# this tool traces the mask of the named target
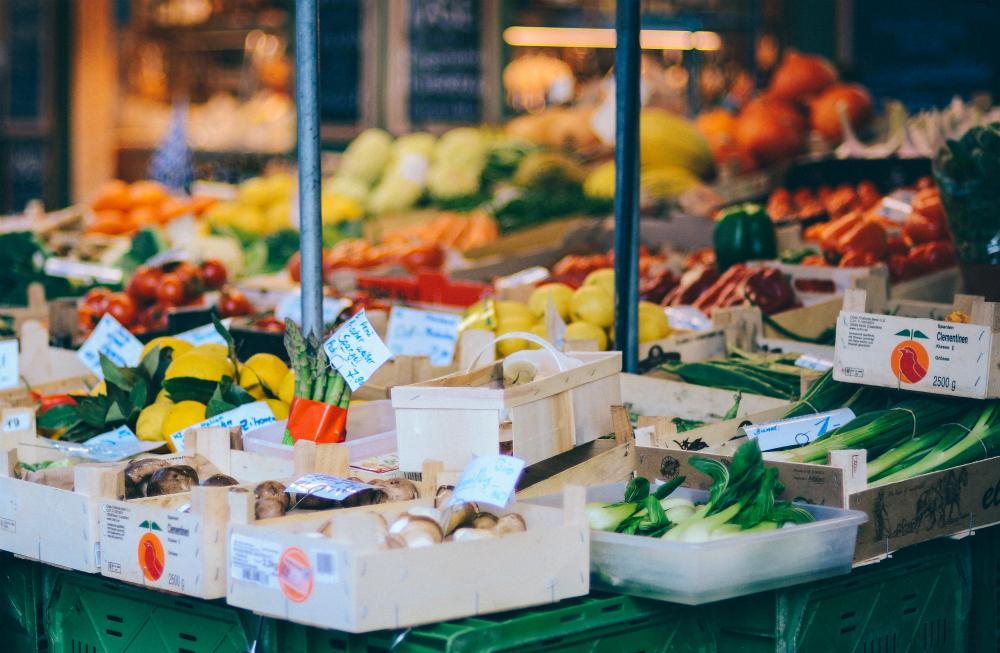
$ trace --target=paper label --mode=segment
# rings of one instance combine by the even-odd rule
[[[905,222],[912,211],[912,200],[916,193],[910,190],[901,189],[893,192],[881,200],[876,210],[876,214],[880,216],[901,224]]]
[[[987,326],[945,322],[922,319],[849,312],[840,312],[837,323],[834,380],[956,396],[986,397],[990,366],[996,361],[990,346],[995,337]]]
[[[82,443],[74,443],[53,441],[52,445],[67,454],[98,462],[116,462],[131,456],[158,448],[164,445],[164,441],[141,441],[128,427],[124,425],[116,429],[94,437]]]
[[[390,314],[387,336],[387,347],[393,355],[429,356],[432,366],[447,366],[452,362],[459,335],[460,315],[433,312],[397,307],[392,307]]]
[[[232,578],[245,582],[252,583],[270,589],[280,589],[278,578],[278,563],[282,554],[282,549],[280,545],[264,540],[244,536],[234,532],[230,539],[230,574]]]
[[[797,366],[813,370],[824,372],[833,368],[833,362],[826,359],[806,354],[802,354],[793,364]]]
[[[26,411],[8,415],[3,419],[3,432],[8,433],[27,429],[31,426],[33,415],[31,412],[26,410]]]
[[[677,307],[668,307],[664,309],[668,319],[669,326],[674,329],[701,331],[708,331],[712,330],[713,326],[710,318],[706,317],[700,310],[692,306],[681,306]]]
[[[755,425],[744,426],[743,430],[749,438],[758,440],[761,451],[771,451],[788,447],[805,445],[826,433],[839,427],[855,418],[855,414],[847,407],[833,411],[803,416]]]
[[[275,309],[275,317],[283,322],[287,317],[300,326],[302,322],[302,302],[300,293],[289,293],[279,302]],[[323,318],[324,325],[335,321],[340,314],[347,308],[351,306],[351,302],[347,299],[324,297],[322,302]]]
[[[323,345],[332,366],[342,374],[350,387],[354,392],[386,361],[393,355],[379,337],[365,315],[365,311],[361,310],[334,333]]]
[[[374,489],[376,486],[322,474],[314,473],[301,477],[286,488],[286,494],[302,494],[336,501],[340,501],[358,492],[368,489]]]
[[[314,573],[314,578],[317,583],[337,584],[339,581],[339,571],[335,552],[325,551],[312,551],[310,556]]]
[[[454,505],[463,502],[485,503],[500,507],[506,506],[525,465],[525,461],[511,456],[499,455],[477,456],[467,465],[446,506]]]
[[[494,285],[496,289],[517,287],[523,285],[534,284],[549,278],[550,272],[546,268],[539,266],[533,266],[509,276],[498,278]]]
[[[560,351],[565,349],[566,332],[567,328],[554,303],[551,293],[547,296],[547,303],[545,311],[544,320],[546,332],[546,340],[551,343],[554,347]]]
[[[52,257],[45,260],[43,270],[49,276],[80,280],[90,283],[119,284],[123,281],[123,273],[121,269],[108,267],[76,260]]]
[[[241,426],[245,434],[265,425],[276,421],[273,413],[266,403],[259,401],[242,405],[230,410],[205,420],[188,428],[199,428],[215,426],[226,427]],[[184,430],[170,434],[168,439],[173,443],[175,452],[182,452],[184,448],[184,441],[183,434]]]
[[[211,343],[227,346],[227,342],[217,330],[214,324],[207,324],[174,336],[177,338],[190,343],[195,346]],[[229,330],[233,318],[226,318],[220,322]]]
[[[430,165],[429,159],[424,155],[413,152],[406,152],[400,157],[397,168],[397,173],[399,177],[413,182],[418,185],[423,186],[426,182],[426,178]]]
[[[17,386],[19,382],[19,353],[18,342],[16,339],[0,341],[0,390]]]
[[[139,363],[143,347],[142,343],[109,314],[105,314],[100,321],[89,338],[85,341],[76,354],[79,360],[96,376],[100,379],[104,378],[100,363],[99,353],[104,353],[117,367],[136,367]]]

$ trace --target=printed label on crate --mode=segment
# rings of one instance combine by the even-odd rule
[[[301,326],[302,320],[302,304],[301,293],[296,292],[287,294],[278,304],[275,309],[275,317],[283,322],[287,317],[297,324]],[[352,304],[347,299],[324,297],[322,301],[323,321],[325,325],[335,321],[342,312]]]
[[[89,283],[120,284],[123,279],[123,273],[121,269],[102,266],[97,264],[62,258],[50,257],[44,262],[44,272],[50,276],[81,280]]]
[[[31,427],[33,413],[27,410],[24,411],[6,415],[3,421],[3,432],[8,433],[27,429]]]
[[[806,354],[802,354],[794,363],[795,366],[802,367],[808,369],[825,372],[833,367],[833,362],[823,358]]]
[[[76,443],[53,441],[51,445],[69,455],[75,456],[98,462],[116,462],[137,454],[156,449],[164,445],[162,441],[141,441],[129,427],[123,425],[116,429],[94,437],[82,443]]]
[[[365,315],[365,311],[361,310],[337,330],[323,345],[332,366],[344,376],[352,391],[356,391],[383,363],[393,355],[379,337]]]
[[[881,200],[876,209],[876,214],[880,216],[901,224],[905,223],[912,211],[912,200],[916,193],[910,190],[901,189],[893,192]]]
[[[534,284],[544,280],[551,276],[549,271],[545,268],[540,266],[534,266],[521,271],[510,276],[498,278],[495,282],[494,286],[498,289],[505,288],[511,288],[523,285]]]
[[[244,434],[276,421],[273,412],[265,402],[252,402],[238,407],[205,420],[188,428],[201,428],[215,426],[226,427],[241,426]],[[183,434],[184,430],[170,434],[168,439],[177,453],[184,451],[184,441]]]
[[[335,552],[313,550],[311,553],[311,560],[314,571],[314,578],[317,583],[336,584],[339,582],[339,570]]]
[[[712,321],[699,310],[692,306],[679,306],[677,307],[668,307],[664,309],[668,319],[669,326],[673,329],[701,331],[709,331],[713,329]]]
[[[337,501],[341,500],[363,490],[376,488],[374,486],[349,480],[316,473],[304,475],[286,488],[286,494],[302,494]]]
[[[270,589],[280,589],[278,578],[278,566],[282,553],[282,546],[268,541],[233,533],[230,539],[230,549],[229,553],[230,567],[230,576],[234,579],[255,584]]]
[[[314,582],[314,573],[308,555],[299,548],[291,547],[282,553],[278,566],[278,578],[281,589],[287,598],[294,602],[304,602],[311,594]]]
[[[15,339],[0,341],[0,389],[12,388],[18,385],[19,381],[19,352],[18,341]]]
[[[350,463],[350,468],[374,474],[384,474],[398,470],[398,455],[396,453],[374,456]]]
[[[196,346],[211,343],[227,346],[227,343],[217,330],[214,324],[208,324],[179,334],[174,337],[190,343]],[[232,318],[226,318],[220,322],[228,329],[232,322]]]
[[[428,356],[433,366],[444,366],[451,365],[459,335],[460,315],[417,310],[393,306],[390,313],[386,344],[392,355]]]
[[[797,417],[755,425],[747,425],[741,429],[750,439],[757,439],[761,451],[771,451],[788,447],[805,445],[855,418],[855,414],[848,407],[833,411]]]
[[[993,337],[989,327],[984,326],[863,313],[841,312],[837,324],[834,376],[835,380],[957,396],[986,397],[992,352],[990,348]]]
[[[139,365],[143,344],[109,314],[105,314],[100,321],[89,338],[85,341],[76,354],[79,360],[96,376],[100,379],[104,378],[101,367],[99,354],[103,353],[112,363],[119,367],[133,367]]]
[[[201,520],[200,516],[174,512],[165,512],[159,509],[119,502],[102,504],[102,555],[109,571],[129,582],[155,585],[160,588],[178,592],[198,593],[203,581],[201,572],[203,563],[199,530]]]
[[[525,465],[525,460],[505,455],[478,456],[467,465],[445,507],[465,503],[485,503],[501,507],[506,506]]]

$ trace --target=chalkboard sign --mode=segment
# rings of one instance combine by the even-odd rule
[[[362,25],[361,0],[319,0],[319,55],[320,59],[319,86],[320,113],[322,122],[353,123],[359,119],[360,55],[360,34]]]
[[[1000,97],[1000,47],[997,42],[1000,25],[1000,9],[995,2],[907,0],[881,0],[877,2],[854,2],[854,56],[856,68],[854,77],[868,87],[876,98],[892,97],[900,100],[912,111],[947,104],[956,93],[968,100],[972,92],[991,91],[995,99]]]
[[[409,42],[410,46],[409,118],[414,125],[433,123],[475,123],[481,119],[481,92],[480,3],[475,0],[410,0]]]

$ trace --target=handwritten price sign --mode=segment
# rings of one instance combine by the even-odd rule
[[[139,364],[143,345],[138,339],[129,332],[108,313],[101,320],[90,336],[77,352],[78,359],[93,373],[99,378],[103,380],[103,372],[101,367],[99,354],[103,353],[112,363],[119,367],[133,367]]]
[[[18,385],[19,379],[19,355],[18,340],[10,340],[0,341],[0,389],[10,388]]]
[[[331,363],[343,376],[354,392],[386,361],[393,355],[377,334],[362,310],[348,321],[324,343],[324,348]]]
[[[525,461],[511,456],[497,455],[477,457],[467,465],[447,504],[452,505],[462,502],[485,503],[500,507],[506,506],[525,465]]]
[[[460,315],[430,312],[398,307],[393,307],[391,311],[387,337],[387,346],[393,355],[429,356],[432,365],[441,366],[451,365],[459,335],[459,325],[462,319]]]

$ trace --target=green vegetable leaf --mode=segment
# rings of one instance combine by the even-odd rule
[[[654,495],[656,500],[660,500],[667,497],[682,484],[686,477],[684,476],[678,476],[664,483],[658,487]]]
[[[175,377],[163,381],[162,386],[167,392],[168,398],[176,403],[187,400],[191,400],[206,404],[218,387],[218,382],[188,377]]]
[[[145,381],[140,379],[132,389],[132,390],[129,394],[129,400],[130,410],[136,408],[143,409],[146,405],[148,389]]]
[[[144,356],[140,364],[140,370],[144,372],[147,379],[151,380],[155,377],[159,364],[161,349],[159,345],[156,345]]]
[[[107,405],[105,397],[80,397],[77,404],[74,408],[78,416],[88,425],[99,428],[103,427],[105,423],[105,418],[107,411]]]
[[[131,390],[135,381],[135,371],[128,368],[119,368],[109,359],[103,353],[99,353],[99,357],[102,371],[107,385],[113,384],[127,392]]]
[[[221,384],[216,387],[215,391],[207,403],[205,415],[206,419],[219,415],[235,408],[236,406],[225,401],[222,397]]]
[[[792,521],[798,524],[809,523],[815,521],[815,517],[806,510],[795,506],[790,502],[783,502],[776,505],[766,516],[766,520],[778,522],[787,521]]]
[[[742,397],[742,391],[738,391],[734,397],[735,403],[723,417],[721,421],[727,421],[733,419],[737,417]]]
[[[222,323],[219,319],[215,311],[211,313],[212,320],[216,330],[227,344],[228,350],[228,357],[234,366],[235,378],[238,379],[240,371],[240,363],[236,354],[234,339],[229,331]]]
[[[664,510],[660,505],[658,499],[654,496],[649,496],[645,501],[645,507],[648,512],[648,516],[644,521],[649,523],[653,528],[660,528],[669,522]]]
[[[96,427],[83,421],[80,421],[67,429],[60,437],[60,441],[73,442],[82,442],[107,431],[102,427]]]
[[[729,477],[739,481],[747,471],[760,466],[763,464],[761,451],[757,439],[750,439],[738,448],[734,454],[729,469]]]
[[[105,419],[105,424],[110,425],[116,422],[121,422],[125,421],[125,415],[117,402],[113,402],[107,412]]]
[[[638,503],[645,500],[649,495],[649,491],[650,485],[649,480],[643,477],[636,477],[630,481],[626,489],[624,499],[624,503]]]
[[[713,506],[723,494],[728,486],[729,480],[729,470],[724,464],[717,460],[700,457],[690,457],[689,464],[697,470],[710,476],[713,480],[710,490],[710,500]]]
[[[230,380],[228,376],[224,376],[221,384],[220,382],[221,397],[224,401],[236,407],[237,406],[255,402],[257,400],[240,386]]]
[[[37,418],[36,425],[41,428],[50,429],[56,429],[67,428],[75,424],[81,419],[76,410],[74,405],[59,405],[51,408]]]

